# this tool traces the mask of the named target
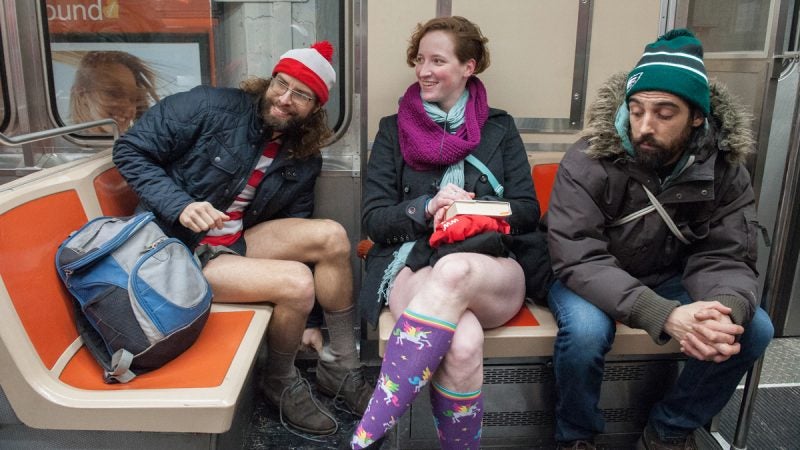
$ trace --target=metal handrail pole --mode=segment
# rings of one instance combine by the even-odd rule
[[[111,125],[113,134],[114,142],[118,139],[120,134],[118,124],[112,119],[102,119],[94,121],[77,124],[30,133],[14,137],[8,137],[0,132],[0,144],[8,146],[13,146],[26,144],[45,139],[57,137],[76,132],[101,126]]]
[[[763,355],[754,364],[747,374],[736,428],[733,441],[731,445],[731,450],[745,450],[747,447],[747,437],[752,418],[752,412],[755,404],[758,387],[763,364]]]

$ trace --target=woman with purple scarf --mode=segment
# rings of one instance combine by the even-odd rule
[[[483,363],[483,330],[503,325],[519,311],[525,296],[525,280],[522,268],[504,244],[508,239],[468,239],[445,250],[429,248],[428,239],[454,200],[477,199],[509,201],[513,213],[508,219],[512,235],[531,232],[537,228],[539,214],[526,153],[512,117],[503,111],[489,108],[485,88],[476,76],[489,66],[487,40],[476,25],[463,17],[443,17],[418,25],[407,51],[407,63],[415,69],[417,81],[408,88],[400,103],[398,115],[382,118],[369,160],[363,210],[363,227],[375,243],[367,257],[365,282],[359,300],[362,313],[374,326],[382,306],[387,303],[397,321],[385,352],[379,379],[368,408],[355,431],[350,445],[356,449],[379,447],[381,438],[403,415],[423,386],[430,383],[430,396],[441,448],[479,448],[481,434]]]

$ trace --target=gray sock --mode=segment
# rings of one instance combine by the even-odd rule
[[[283,353],[268,347],[266,375],[267,381],[278,381],[282,384],[287,384],[292,381],[293,381],[296,376],[296,370],[294,365],[296,353]]]
[[[354,331],[354,313],[355,307],[352,305],[345,309],[337,311],[323,311],[330,338],[330,344],[329,351],[341,365],[350,368],[354,368],[358,367],[359,363],[356,349]]]

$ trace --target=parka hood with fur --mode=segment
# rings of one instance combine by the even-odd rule
[[[732,164],[744,163],[749,154],[754,152],[754,140],[750,125],[750,116],[735,101],[724,85],[713,81],[710,83],[711,113],[708,120],[713,122],[712,129],[716,129],[715,138],[705,144],[716,142],[716,148],[725,154],[726,160]],[[615,117],[618,109],[625,99],[626,73],[621,72],[612,76],[598,91],[598,97],[593,103],[588,113],[587,126],[582,136],[590,142],[586,153],[594,158],[617,157],[626,156],[621,139],[615,127]]]

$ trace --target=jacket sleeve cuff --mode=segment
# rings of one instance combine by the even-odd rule
[[[648,288],[643,291],[636,300],[633,306],[630,317],[630,327],[644,329],[657,345],[662,345],[668,342],[670,338],[668,334],[664,332],[664,325],[667,319],[674,309],[680,306],[680,302],[673,300],[669,300],[658,295],[653,290]]]
[[[724,294],[702,299],[705,301],[717,301],[727,307],[731,308],[730,316],[733,322],[739,325],[745,325],[747,321],[749,321],[748,307],[747,300],[733,295],[724,295]]]
[[[427,204],[427,200],[431,197],[425,196],[421,196],[411,201],[406,207],[406,212],[407,216],[416,222],[422,225],[426,225],[429,221],[425,209]]]

